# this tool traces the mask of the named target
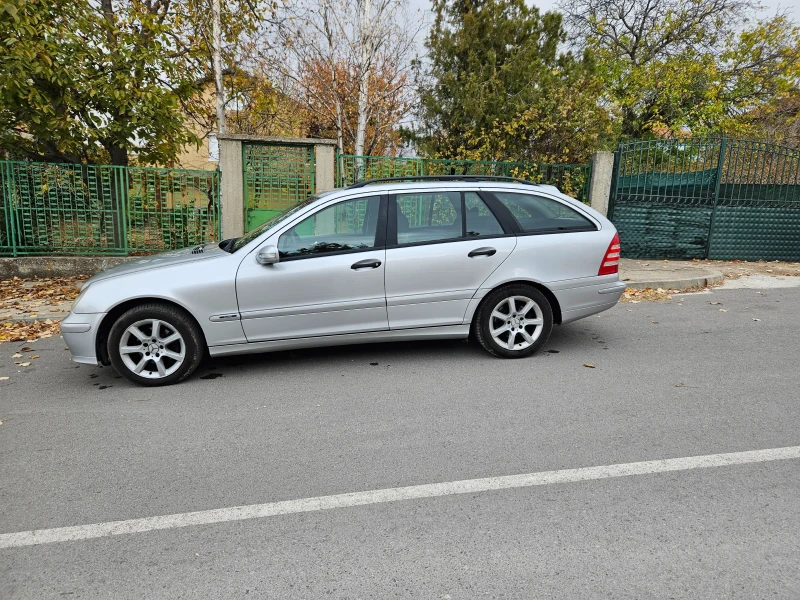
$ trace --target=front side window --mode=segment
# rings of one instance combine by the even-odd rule
[[[346,251],[368,250],[375,247],[380,204],[380,196],[372,196],[342,202],[322,209],[282,234],[278,241],[278,248],[281,259]]]
[[[573,231],[594,231],[598,228],[587,218],[582,215],[576,210],[562,203],[552,199],[536,195],[519,193],[499,192],[494,194],[500,202],[507,207],[517,221],[524,232],[535,233],[557,233]]]

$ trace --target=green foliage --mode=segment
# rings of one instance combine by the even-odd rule
[[[421,130],[410,136],[422,152],[435,156],[491,160],[532,160],[548,162],[582,162],[611,132],[609,115],[597,102],[602,88],[590,56],[576,57],[569,53],[559,53],[559,46],[565,39],[560,14],[549,12],[543,15],[522,0],[433,0],[435,20],[426,43],[430,61],[430,78],[421,78],[419,89]]]
[[[798,95],[800,78],[800,29],[783,15],[763,21],[749,22],[741,16],[753,13],[757,7],[748,0],[566,0],[562,5],[577,42],[596,56],[605,87],[604,100],[620,112],[623,138],[634,139],[657,135],[690,134],[694,136],[714,134],[752,135],[757,132],[752,126],[762,114],[774,112],[771,107],[787,103],[787,99]]]
[[[206,32],[210,30],[208,6],[204,0],[5,0],[0,11],[0,80],[4,82],[0,102],[0,147],[8,157],[63,162],[102,162],[126,166],[134,153],[137,162],[145,164],[171,164],[186,144],[199,144],[196,124],[207,125],[209,109],[201,91],[209,78],[210,52]],[[225,33],[229,42],[254,26],[257,13],[236,8],[239,3],[227,3],[235,6],[226,12]]]

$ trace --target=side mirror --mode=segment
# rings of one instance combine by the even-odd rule
[[[259,264],[266,265],[274,264],[279,262],[279,253],[277,247],[272,245],[267,245],[258,249],[256,259]]]

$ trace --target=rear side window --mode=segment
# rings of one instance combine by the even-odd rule
[[[498,200],[507,207],[518,222],[522,230],[529,233],[555,233],[575,231],[594,231],[598,228],[587,218],[582,215],[576,210],[558,201],[545,197],[529,194],[501,192],[495,194]]]
[[[465,210],[466,237],[475,237],[493,235],[503,235],[504,231],[495,217],[477,193],[473,192],[466,192],[464,196]]]
[[[398,244],[414,243],[453,239],[461,237],[462,230],[461,207],[461,196],[459,192],[438,192],[432,193],[398,194],[396,198],[397,208],[397,230]]]

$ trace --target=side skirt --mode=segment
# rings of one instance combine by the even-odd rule
[[[397,330],[390,330],[352,334],[334,335],[248,343],[215,346],[209,347],[209,355],[218,356],[253,353],[260,353],[303,348],[396,341],[408,341],[430,339],[463,339],[469,336],[470,324]]]

